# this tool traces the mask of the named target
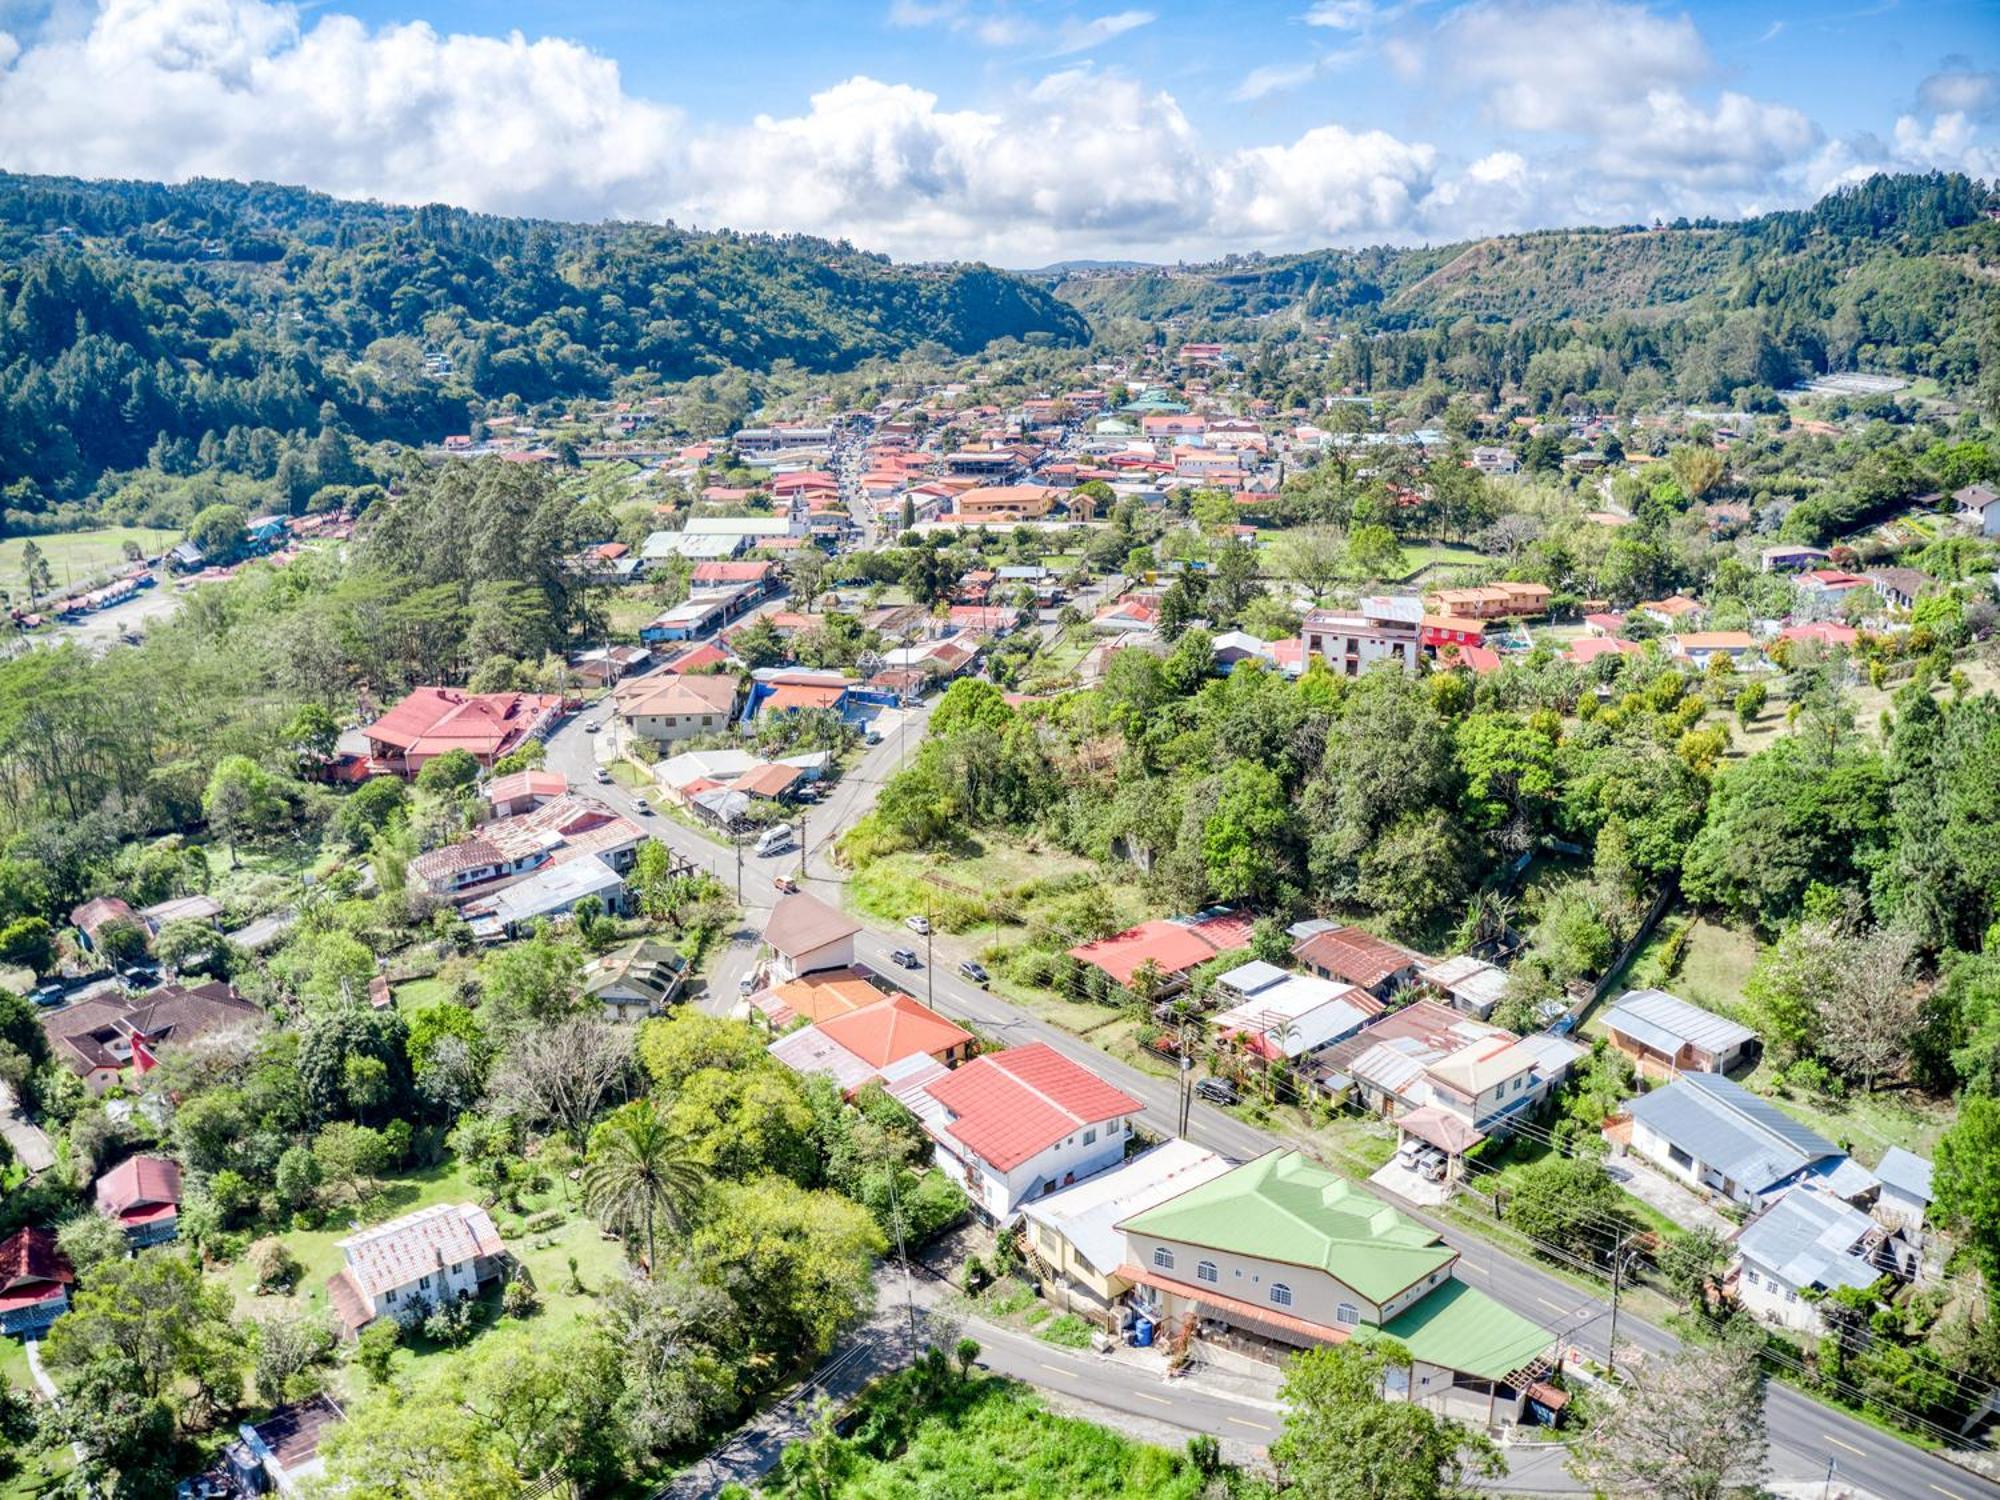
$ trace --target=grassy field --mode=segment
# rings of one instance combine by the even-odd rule
[[[126,560],[123,548],[127,540],[136,543],[145,557],[157,556],[180,539],[181,532],[154,528],[118,527],[97,530],[11,538],[0,542],[0,588],[25,600],[26,590],[22,561],[27,544],[34,543],[46,558],[56,588],[60,589],[121,566]]]
[[[1758,957],[1759,947],[1753,934],[1717,925],[1704,919],[1696,919],[1678,968],[1672,975],[1665,974],[1661,956],[1669,937],[1690,919],[1686,912],[1673,912],[1662,920],[1645,946],[1633,957],[1620,988],[1662,988],[1719,1013],[1738,1015],[1745,1003],[1745,985]]]
[[[575,1322],[625,1274],[622,1247],[579,1210],[564,1203],[562,1192],[525,1197],[521,1215],[496,1207],[494,1217],[511,1252],[525,1268],[543,1301],[532,1326],[556,1330]],[[299,1310],[329,1316],[325,1283],[345,1259],[337,1242],[362,1227],[442,1202],[480,1202],[480,1194],[454,1161],[392,1178],[348,1219],[325,1229],[290,1231],[281,1236],[305,1270],[290,1295],[258,1295],[247,1257],[218,1274],[235,1299],[239,1315],[262,1318]],[[418,1341],[397,1352],[396,1371],[422,1381],[440,1373],[449,1353]],[[522,1231],[523,1220],[551,1208],[567,1212],[563,1223],[532,1235]],[[490,1293],[481,1306],[480,1327],[486,1327],[498,1316],[495,1297]],[[336,1378],[352,1390],[361,1378],[355,1370],[343,1369]],[[572,1288],[569,1261],[574,1256],[579,1290]]]
[[[1901,1146],[1929,1159],[1939,1136],[1953,1121],[1953,1108],[1948,1101],[1929,1100],[1908,1090],[1892,1089],[1872,1094],[1853,1092],[1837,1100],[1798,1089],[1784,1089],[1777,1079],[1775,1067],[1767,1058],[1741,1080],[1747,1088],[1771,1098],[1781,1109],[1835,1143],[1843,1145],[1865,1164],[1873,1165],[1890,1146]]]

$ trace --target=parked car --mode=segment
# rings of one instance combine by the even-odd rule
[[[67,992],[65,986],[59,983],[46,983],[31,991],[29,998],[36,1006],[51,1007],[61,1005]]]
[[[879,731],[871,729],[864,733],[863,742],[865,746],[873,747],[881,744],[883,737]]]
[[[613,779],[608,770],[601,767],[594,771],[593,778],[596,783],[602,785],[610,785]]]
[[[1220,1077],[1206,1077],[1196,1083],[1195,1092],[1203,1099],[1216,1104],[1229,1105],[1237,1103],[1239,1099],[1238,1091],[1233,1081]]]
[[[979,962],[972,960],[966,960],[959,965],[959,973],[964,977],[982,986],[988,985],[990,978],[988,971]]]
[[[654,809],[651,804],[643,799],[637,799],[636,804],[636,813],[642,817],[654,817]]]
[[[773,878],[773,884],[778,891],[788,894],[796,894],[800,888],[799,882],[791,876],[781,874]]]
[[[777,825],[765,831],[760,837],[755,847],[755,853],[760,857],[766,857],[784,852],[794,845],[794,833],[789,825]]]
[[[929,935],[931,931],[931,925],[927,917],[922,915],[912,915],[905,918],[905,926],[911,931],[920,935]]]
[[[584,729],[587,734],[595,734],[600,732],[602,726],[600,721],[590,721],[585,724]]]
[[[892,962],[898,966],[912,971],[922,966],[913,950],[900,948],[892,951],[890,957]]]

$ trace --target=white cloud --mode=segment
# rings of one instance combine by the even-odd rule
[[[1377,12],[1372,0],[1319,0],[1301,17],[1307,25],[1344,30],[1357,30],[1365,28],[1375,17]]]
[[[339,194],[409,201],[442,200],[494,210],[578,216],[657,210],[657,186],[675,163],[683,130],[680,112],[626,96],[616,63],[563,40],[441,35],[421,22],[370,31],[352,17],[328,14],[306,30],[295,7],[254,0],[106,0],[83,36],[29,46],[0,75],[0,158],[16,170],[179,179],[198,174],[304,182]]]
[[[1319,74],[1319,64],[1314,59],[1296,63],[1266,65],[1251,69],[1229,96],[1239,102],[1248,102],[1303,86]]]
[[[20,54],[21,46],[15,36],[5,30],[0,30],[0,70],[4,70]]]
[[[1712,65],[1704,42],[1690,17],[1662,18],[1640,5],[1604,0],[1559,0],[1551,5],[1522,0],[1477,0],[1448,16],[1436,33],[1434,76],[1472,84],[1486,93],[1489,110],[1501,124],[1521,130],[1591,132],[1599,127],[1607,111],[1620,111],[1634,95],[1665,85],[1687,85],[1707,77]]]
[[[1918,102],[1924,110],[1937,114],[1959,114],[1985,119],[2000,111],[2000,72],[1976,70],[1963,56],[1945,58],[1941,69],[1921,80],[1917,93]]]
[[[1072,54],[1093,48],[1105,42],[1152,23],[1157,18],[1153,12],[1131,9],[1098,17],[1087,21],[1067,20],[1059,27],[1053,52],[1058,55]]]

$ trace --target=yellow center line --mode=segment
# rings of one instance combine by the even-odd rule
[[[1172,1406],[1172,1402],[1165,1398],[1161,1398],[1144,1392],[1132,1392],[1133,1395],[1140,1399],[1164,1406]]]
[[[1926,1486],[1937,1494],[1947,1496],[1949,1500],[1963,1500],[1963,1497],[1952,1491],[1943,1488],[1934,1484]]]
[[[1825,1440],[1859,1457],[1865,1458],[1869,1455],[1865,1451],[1831,1435],[1822,1433]]]
[[[1469,1271],[1485,1276],[1491,1274],[1482,1266],[1461,1262],[1459,1269]]]
[[[1567,1315],[1569,1310],[1560,1304],[1538,1296],[1536,1300],[1559,1313]]]
[[[1268,1431],[1272,1430],[1268,1425],[1232,1416],[1225,1418],[1231,1423],[1261,1431]]]
[[[1051,1372],[1071,1378],[1076,1378],[1074,1372],[1064,1368],[1038,1362],[1038,1367]]]

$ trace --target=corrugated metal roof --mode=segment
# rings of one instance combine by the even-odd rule
[[[1875,1175],[1882,1184],[1906,1196],[1925,1203],[1932,1201],[1932,1192],[1933,1163],[1899,1147],[1890,1147],[1875,1169]]]
[[[1634,1099],[1627,1108],[1632,1117],[1718,1172],[1752,1190],[1762,1190],[1824,1158],[1844,1156],[1839,1149],[1774,1106],[1719,1074],[1689,1073],[1668,1086]]]
[[[1793,1288],[1821,1287],[1830,1290],[1840,1286],[1867,1287],[1883,1273],[1852,1252],[1876,1228],[1869,1217],[1829,1194],[1798,1188],[1786,1194],[1738,1233],[1738,1253],[1754,1266],[1774,1273]]]
[[[1712,1055],[1723,1054],[1757,1037],[1755,1031],[1659,989],[1627,991],[1604,1017],[1606,1023],[1651,1046],[1657,1046],[1631,1029],[1628,1023],[1634,1017]],[[1669,1054],[1678,1048],[1667,1047]]]

